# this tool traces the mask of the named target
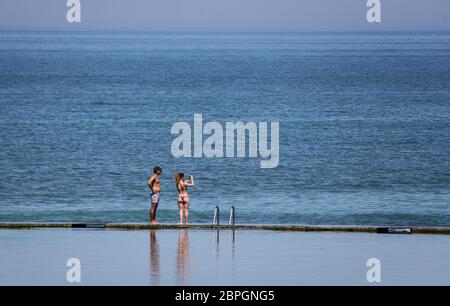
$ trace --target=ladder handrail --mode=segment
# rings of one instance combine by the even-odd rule
[[[220,210],[219,206],[216,206],[215,211],[214,209],[213,226],[220,226]],[[229,220],[229,225],[231,226],[235,226],[236,222],[235,206],[232,206],[231,208]]]
[[[217,225],[216,226],[220,225],[220,208],[217,206],[216,206],[214,214],[213,225]]]
[[[230,213],[229,225],[234,226],[235,224],[235,206],[232,206]]]

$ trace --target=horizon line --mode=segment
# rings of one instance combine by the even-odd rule
[[[175,33],[173,32],[181,33],[287,33],[285,34],[294,33],[450,33],[450,29],[446,30],[442,29],[369,29],[360,29],[356,30],[346,29],[327,29],[281,30],[271,29],[273,30],[235,29],[230,30],[220,29],[212,29],[208,30],[204,29],[153,29],[131,28],[127,29],[109,28],[80,28],[76,29],[62,28],[41,28],[19,27],[0,27],[0,31],[18,31],[41,32],[142,32],[165,33]]]

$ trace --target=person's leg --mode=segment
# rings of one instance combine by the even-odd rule
[[[179,205],[180,217],[180,223],[178,224],[182,225],[183,223],[183,214],[184,212],[183,205],[180,201],[178,204]]]
[[[189,215],[189,206],[190,202],[189,198],[186,198],[186,200],[184,204],[184,212],[186,221],[186,225],[188,225],[189,221],[188,223]]]
[[[153,221],[154,212],[153,205],[153,193],[150,193],[150,208],[149,212],[150,218],[150,223],[154,222]]]
[[[156,203],[152,203],[151,209],[150,212],[150,221],[153,225],[156,221],[156,211],[157,213],[158,204]]]
[[[150,214],[151,216],[151,224],[155,224],[159,223],[156,220],[156,216],[158,205],[159,205],[160,195],[159,193],[155,193],[157,194],[152,194],[151,198],[152,200],[152,206]]]
[[[188,218],[189,220],[189,208],[188,205],[184,210],[186,226],[187,225],[189,224]]]

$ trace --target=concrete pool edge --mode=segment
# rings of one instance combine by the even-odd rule
[[[297,232],[331,232],[354,233],[367,233],[402,234],[439,234],[450,235],[450,227],[387,227],[365,226],[329,226],[299,225],[226,225],[196,224],[192,224],[188,226],[176,224],[162,224],[156,225],[132,223],[0,223],[0,229],[21,229],[58,228],[62,229],[79,228],[89,228],[93,229],[97,228],[108,229],[133,230],[166,229],[178,229],[182,228],[197,229],[225,229],[248,230],[286,231]],[[405,230],[411,232],[401,232]]]

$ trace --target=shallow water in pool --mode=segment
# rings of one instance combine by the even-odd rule
[[[366,278],[368,269],[366,265],[369,258],[377,258],[381,261],[382,285],[450,285],[450,265],[446,259],[450,258],[450,236],[431,235],[393,236],[369,234],[280,232],[240,230],[236,231],[188,230],[121,231],[113,230],[69,230],[51,229],[47,230],[0,230],[0,285],[71,285],[66,279],[68,258],[78,258],[81,263],[81,285],[344,285],[369,285]]]

